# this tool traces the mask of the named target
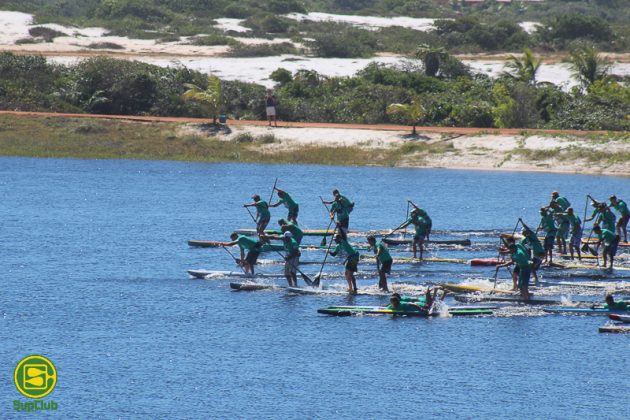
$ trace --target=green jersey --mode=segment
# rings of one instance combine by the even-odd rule
[[[611,310],[621,310],[625,311],[628,310],[628,303],[624,301],[616,301],[612,306],[607,304],[604,304],[604,307]]]
[[[415,209],[420,217],[424,218],[425,220],[430,221],[431,219],[427,212],[424,209],[420,208],[415,208]]]
[[[607,229],[602,229],[600,234],[598,234],[598,238],[602,241],[608,246],[612,244],[616,239],[616,234],[611,231]]]
[[[526,251],[524,251],[522,247],[517,246],[517,248],[515,252],[511,254],[511,258],[514,263],[521,269],[529,269],[530,267],[529,256],[528,256]]]
[[[572,227],[575,228],[581,225],[581,219],[575,214],[571,215],[567,214],[566,217]]]
[[[535,256],[538,255],[544,254],[544,249],[540,241],[534,232],[531,232],[524,237],[521,241],[520,244],[524,245],[530,248]]]
[[[609,208],[602,213],[600,211],[600,217],[602,228],[603,229],[605,229],[613,231],[615,230],[615,224],[616,218],[615,216]]]
[[[383,243],[382,241],[378,241],[375,246],[375,250],[377,251],[378,256],[378,260],[382,263],[390,261],[392,261],[392,258],[387,248]]]
[[[564,197],[559,197],[553,200],[553,201],[558,204],[563,212],[567,210],[570,206],[570,202]]]
[[[255,240],[251,238],[244,236],[240,235],[237,239],[237,245],[243,250],[250,250],[254,248],[254,247],[258,242]]]
[[[292,198],[289,194],[285,192],[284,197],[279,200],[279,203],[283,204],[289,211],[291,211],[298,207],[298,205]]]
[[[257,210],[259,219],[260,220],[270,219],[270,212],[268,207],[268,203],[265,201],[261,200],[257,202],[256,202],[255,206]]]
[[[353,207],[353,203],[345,196],[340,194],[340,198],[339,201],[341,205],[342,206],[349,212],[350,212],[352,207]]]
[[[331,212],[336,213],[337,215],[337,221],[344,221],[349,219],[349,213],[347,208],[342,205],[339,201],[335,201],[332,205],[331,208]]]
[[[292,233],[293,237],[298,244],[301,243],[302,237],[303,239],[304,234],[303,230],[297,225],[292,222],[287,222],[287,224],[281,227],[281,230],[284,234],[284,232],[288,231]]]
[[[542,216],[540,224],[545,232],[548,234],[554,234],[557,230],[554,220],[553,214],[549,212],[548,212],[543,216]]]
[[[420,305],[422,305],[425,303],[426,299],[424,296],[417,297],[413,296],[401,296],[400,299],[401,302],[416,302]]]
[[[618,199],[617,204],[613,206],[620,214],[622,216],[630,216],[630,211],[628,208],[627,204],[622,200]]]
[[[394,308],[390,303],[387,307],[387,309],[389,309],[398,311],[413,312],[420,312],[421,310],[415,303],[411,303],[408,301],[405,302],[401,301],[398,308]]]
[[[341,240],[343,241],[339,242],[332,253],[333,255],[337,255],[340,251],[343,251],[348,257],[348,259],[352,259],[354,257],[358,257],[359,254],[352,246],[347,240]]]
[[[283,243],[286,253],[287,251],[287,256],[295,256],[299,254],[299,247],[295,239],[291,238],[285,238],[287,237],[283,238]]]
[[[415,235],[421,238],[425,236],[426,236],[428,228],[428,222],[423,217],[419,216],[413,216],[409,219],[408,219],[406,223],[410,223],[414,225],[415,229]]]

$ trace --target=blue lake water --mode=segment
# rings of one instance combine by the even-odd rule
[[[626,418],[630,388],[630,336],[598,334],[597,328],[607,322],[601,317],[543,316],[539,311],[524,313],[506,311],[492,317],[431,319],[372,317],[333,318],[316,314],[319,307],[344,304],[379,305],[387,302],[387,296],[291,295],[280,291],[230,292],[229,280],[191,280],[186,269],[239,270],[222,249],[189,249],[186,239],[226,240],[233,228],[253,225],[243,206],[255,192],[268,199],[274,179],[300,203],[300,223],[307,228],[326,228],[327,216],[318,196],[328,197],[335,186],[356,201],[350,228],[377,229],[396,227],[406,217],[406,199],[412,199],[430,211],[435,229],[451,236],[466,236],[483,242],[485,230],[512,230],[519,215],[536,227],[539,206],[547,204],[553,189],[570,199],[582,218],[586,193],[602,199],[614,193],[630,201],[630,179],[615,177],[447,170],[44,159],[0,158],[1,281],[0,288],[0,415],[4,418],[26,417],[13,410],[13,400],[23,400],[11,382],[16,362],[28,354],[44,354],[56,364],[59,384],[48,398],[59,403],[55,418],[404,418],[421,416],[443,418]],[[390,283],[424,283],[490,277],[494,271],[460,265],[395,266]],[[473,250],[435,249],[429,255],[462,258],[496,255],[490,246]],[[343,287],[342,266],[333,258],[328,284]],[[375,288],[374,275],[359,278],[359,288]],[[282,207],[273,210],[272,223],[286,213]],[[266,265],[260,271],[281,272],[281,265]],[[304,260],[317,260],[321,253],[305,253]],[[318,267],[304,265],[304,271],[316,272]],[[373,273],[373,266],[363,265],[360,270]]]

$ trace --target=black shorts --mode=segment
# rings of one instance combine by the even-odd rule
[[[296,205],[295,208],[292,209],[288,211],[288,214],[287,218],[289,219],[298,217],[299,209],[299,205]]]
[[[393,261],[394,260],[388,260],[390,261],[381,262],[379,272],[381,273],[390,274]]]
[[[345,265],[346,270],[351,272],[354,273],[358,271],[358,265],[359,259],[358,255],[355,257],[349,257]]]
[[[246,256],[245,261],[252,266],[255,265],[259,256],[261,251],[262,245],[259,241],[251,250],[249,250]]]

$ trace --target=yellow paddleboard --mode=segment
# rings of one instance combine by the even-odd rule
[[[465,293],[486,292],[490,292],[506,294],[512,294],[515,292],[501,289],[494,289],[490,287],[477,286],[456,284],[444,284],[440,285],[445,289],[454,293]]]

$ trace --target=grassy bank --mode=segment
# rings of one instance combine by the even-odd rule
[[[180,123],[149,123],[118,120],[93,120],[53,117],[17,117],[0,115],[0,155],[28,157],[59,157],[111,159],[177,160],[182,161],[217,162],[300,163],[343,165],[363,165],[396,166],[410,153],[424,155],[442,152],[446,146],[442,144],[413,146],[409,144],[391,148],[372,148],[320,146],[304,146],[297,148],[274,148],[264,147],[275,141],[273,137],[266,136],[244,141],[239,137],[228,141],[212,135],[196,134],[185,134]]]
[[[544,171],[601,174],[630,175],[630,135],[623,133],[591,135],[579,137],[563,134],[555,135],[540,133],[532,145],[526,144],[532,133],[508,135],[498,134],[427,134],[412,138],[406,133],[394,133],[375,130],[338,129],[335,135],[329,129],[307,128],[286,128],[270,129],[258,126],[234,126],[233,134],[212,133],[212,126],[170,122],[148,122],[108,119],[94,119],[63,117],[0,115],[0,156],[113,159],[169,160],[207,162],[280,163],[362,166],[428,167]],[[343,144],[358,131],[365,133],[363,139]],[[514,147],[505,147],[504,141],[510,142]]]

